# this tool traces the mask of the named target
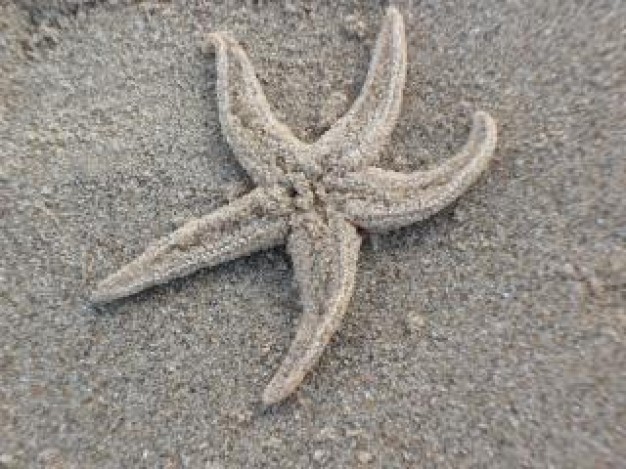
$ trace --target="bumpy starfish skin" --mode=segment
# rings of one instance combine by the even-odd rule
[[[403,20],[397,9],[391,6],[387,11],[373,54],[367,77],[361,93],[350,110],[314,144],[299,141],[285,125],[274,117],[247,55],[236,41],[223,32],[210,35],[217,57],[217,88],[220,124],[235,156],[257,186],[250,193],[204,217],[192,220],[166,238],[155,243],[140,256],[101,282],[92,296],[93,302],[106,302],[130,295],[189,273],[284,243],[292,261],[304,311],[294,340],[281,365],[262,395],[264,404],[277,403],[291,394],[318,360],[328,342],[339,327],[353,291],[361,236],[357,229],[382,231],[407,225],[426,218],[440,210],[464,193],[486,168],[493,154],[496,142],[496,124],[486,112],[476,112],[468,143],[457,155],[434,169],[403,174],[374,167],[382,148],[388,141],[399,115],[406,74],[406,47]]]

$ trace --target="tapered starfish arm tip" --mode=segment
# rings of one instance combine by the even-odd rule
[[[465,193],[484,171],[493,157],[497,137],[496,122],[487,112],[479,111],[474,114],[472,128],[467,143],[456,155],[433,169],[411,173],[402,173],[370,167],[350,173],[333,181],[336,191],[341,194],[338,198],[348,219],[360,227],[373,231],[384,231],[408,225],[424,219],[439,211]]]
[[[388,142],[401,110],[402,95],[406,78],[406,64],[407,60],[406,43],[403,18],[395,7],[389,7],[376,41],[365,82],[359,95],[351,107],[313,146],[312,153],[314,159],[328,166],[352,170],[374,163],[378,160],[380,151]]]
[[[359,250],[361,243],[361,238],[355,227],[346,221],[340,214],[330,211],[323,217],[314,212],[300,215],[295,217],[287,244],[288,251],[292,259],[295,276],[299,289],[304,312],[301,318],[296,335],[282,363],[264,392],[263,403],[267,405],[276,403],[288,396],[299,386],[305,376],[317,362],[326,346],[340,325],[353,291]]]
[[[174,232],[153,244],[141,255],[99,283],[91,298],[93,303],[104,303],[140,292],[152,286],[164,283],[172,279],[184,276],[202,268],[215,265],[283,243],[289,230],[288,222],[292,209],[292,203],[286,191],[278,186],[270,188],[258,188],[208,215],[198,219],[193,219]]]

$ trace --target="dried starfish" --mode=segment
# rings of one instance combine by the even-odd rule
[[[204,217],[192,220],[170,235],[152,245],[140,256],[101,282],[92,296],[93,302],[107,302],[210,266],[285,243],[292,261],[304,311],[296,336],[283,362],[264,392],[262,401],[267,405],[279,402],[292,393],[318,360],[328,342],[339,326],[352,294],[361,239],[359,230],[382,231],[407,225],[427,218],[462,195],[486,168],[493,154],[496,141],[496,124],[486,112],[476,112],[468,142],[456,156],[434,169],[404,174],[373,167],[383,146],[387,143],[399,115],[406,74],[406,47],[403,19],[397,8],[389,7],[382,25],[362,92],[350,110],[315,143],[307,144],[297,139],[286,126],[274,117],[247,55],[236,41],[224,33],[212,33],[209,38],[216,49],[219,116],[224,133],[236,157],[258,187],[226,206]]]

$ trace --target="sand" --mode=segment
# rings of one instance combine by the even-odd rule
[[[239,196],[253,186],[235,161],[220,131],[215,90],[215,57],[202,35],[227,29],[248,51],[275,112],[304,140],[314,141],[347,109],[362,85],[384,7],[377,2],[170,2],[14,0],[0,6],[0,467],[155,467],[178,468],[299,467],[514,467],[613,468],[626,458],[626,158],[626,81],[626,5],[622,2],[446,1],[396,1],[406,20],[409,68],[401,117],[382,159],[385,167],[406,172],[445,160],[465,142],[473,109],[486,109],[499,121],[499,141],[495,163],[475,187],[451,207],[427,221],[387,234],[367,237],[362,250],[355,293],[341,329],[297,394],[278,407],[263,409],[259,398],[293,338],[300,310],[289,259],[281,247],[210,269],[96,310],[86,301],[94,284],[141,252],[151,241]]]

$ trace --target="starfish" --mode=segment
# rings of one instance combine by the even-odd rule
[[[389,6],[379,33],[363,89],[350,110],[313,144],[300,141],[272,112],[249,59],[240,45],[226,33],[213,33],[208,37],[216,51],[219,118],[224,134],[236,158],[256,185],[255,189],[212,213],[190,221],[166,237],[149,246],[143,254],[99,283],[92,295],[93,303],[103,303],[127,296],[192,272],[282,244],[286,244],[301,297],[303,313],[296,335],[282,363],[263,393],[262,402],[267,405],[278,403],[291,394],[315,365],[343,318],[354,288],[356,267],[362,236],[368,232],[380,232],[408,225],[431,216],[458,198],[475,182],[491,160],[496,142],[496,124],[489,114],[479,111],[474,114],[472,127],[467,143],[455,156],[435,168],[406,174],[382,169],[375,166],[399,116],[406,75],[406,46],[403,18],[396,8]]]

